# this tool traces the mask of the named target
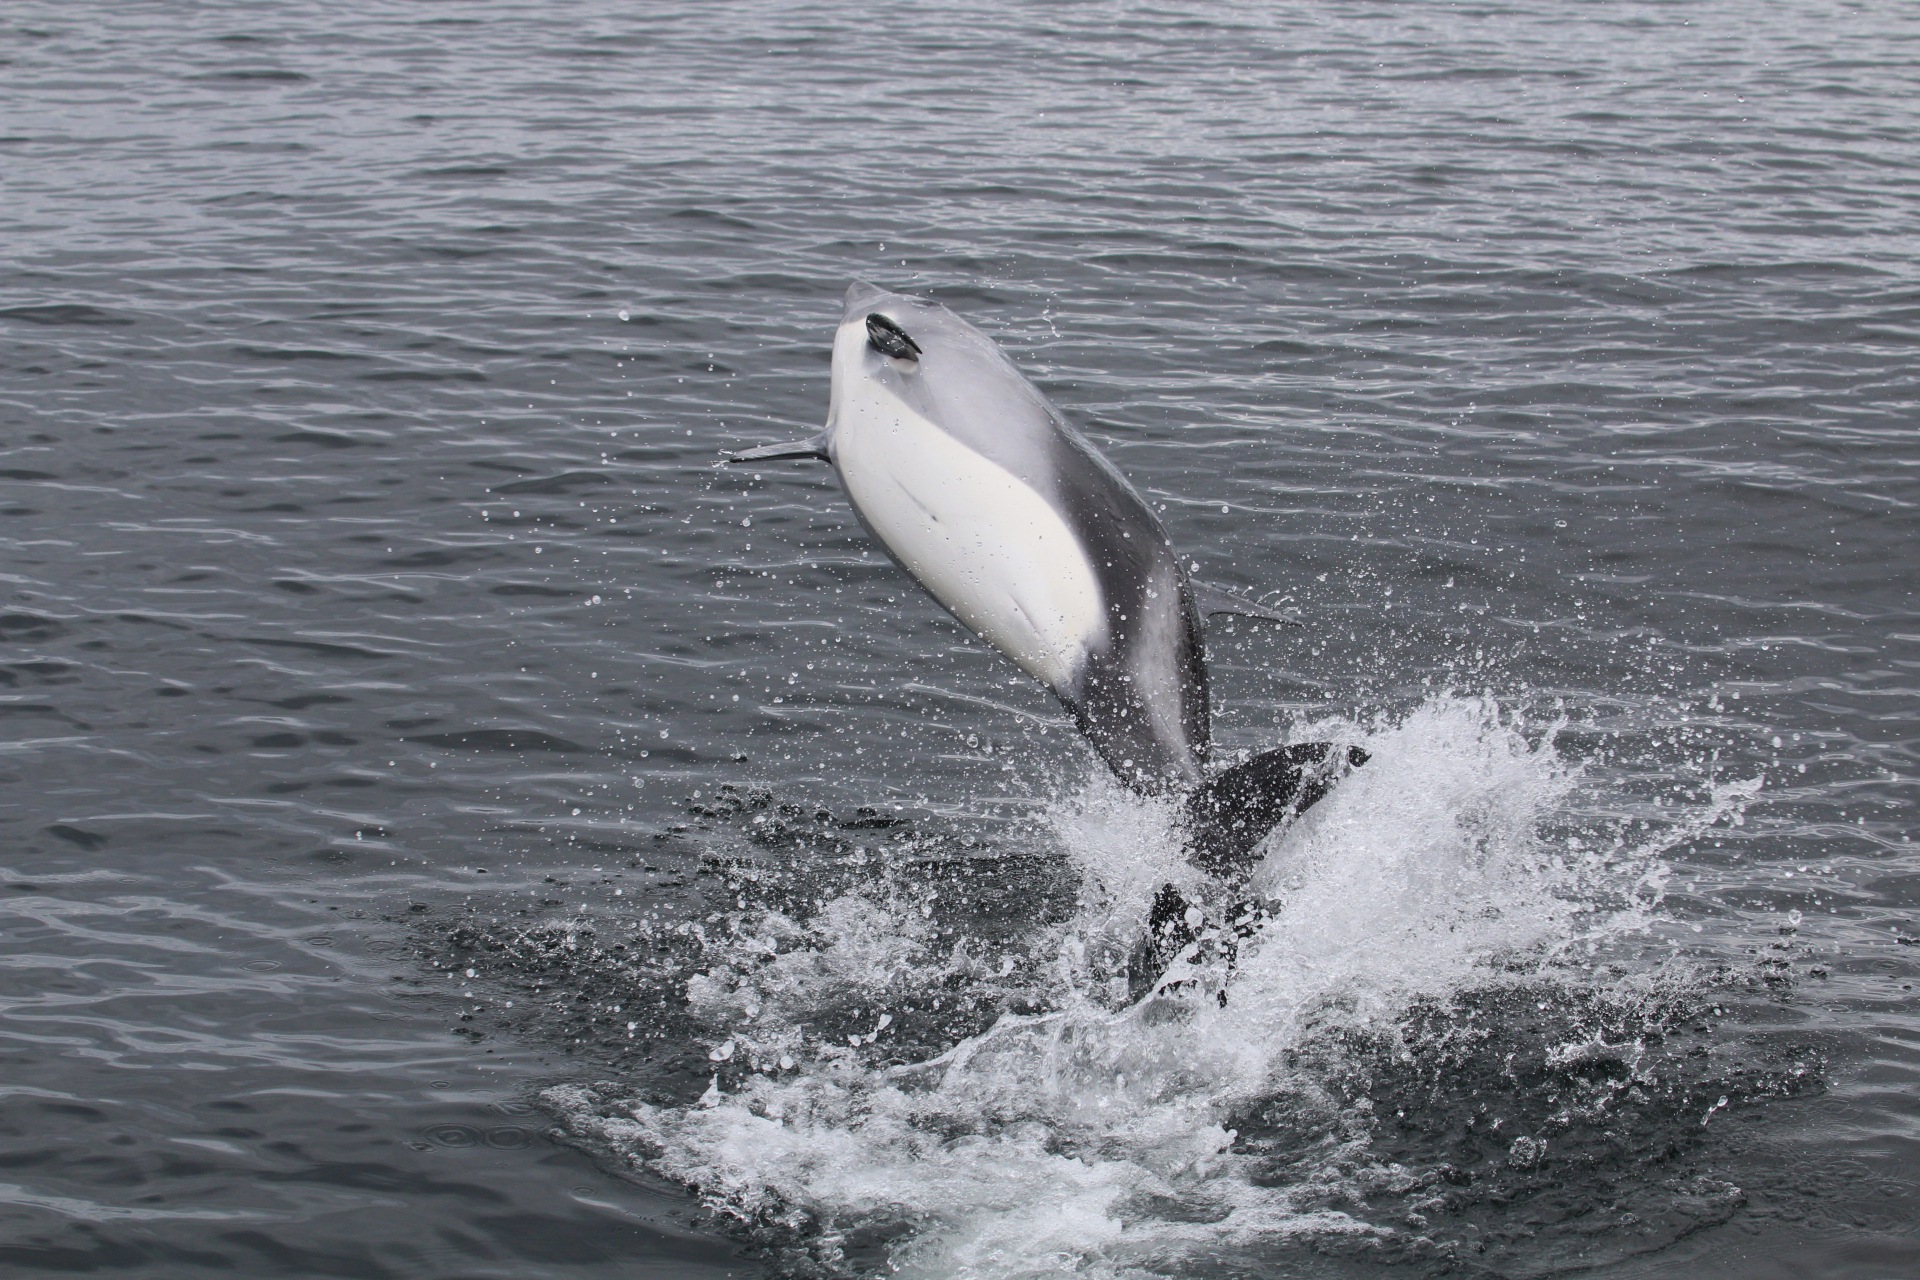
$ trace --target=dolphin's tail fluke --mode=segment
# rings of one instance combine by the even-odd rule
[[[1324,743],[1297,744],[1263,753],[1230,768],[1201,786],[1187,798],[1184,815],[1191,862],[1223,882],[1228,890],[1224,915],[1215,920],[1171,883],[1163,886],[1152,904],[1146,932],[1128,962],[1129,1000],[1139,1000],[1159,990],[1185,985],[1184,968],[1175,962],[1183,958],[1195,966],[1215,957],[1232,969],[1241,942],[1256,933],[1266,916],[1266,907],[1246,896],[1254,852],[1270,830],[1322,799],[1345,773],[1366,763],[1370,755],[1361,748]],[[1222,1006],[1228,1000],[1223,987],[1217,995]]]
[[[1237,881],[1249,870],[1253,851],[1271,829],[1319,801],[1348,769],[1365,764],[1370,755],[1356,746],[1342,749],[1325,742],[1296,744],[1263,753],[1234,766],[1202,785],[1187,798],[1185,809],[1192,862],[1214,876]]]

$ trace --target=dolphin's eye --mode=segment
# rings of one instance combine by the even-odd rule
[[[916,362],[922,349],[896,322],[879,313],[871,313],[866,318],[866,328],[870,345],[879,352],[892,358]]]

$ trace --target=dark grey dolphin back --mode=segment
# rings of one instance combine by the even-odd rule
[[[1111,640],[1090,652],[1077,695],[1065,700],[1082,732],[1116,774],[1133,789],[1153,794],[1198,783],[1210,748],[1210,695],[1204,659],[1202,623],[1185,569],[1161,524],[1130,484],[1075,431],[1062,422],[1059,447],[1081,455],[1076,464],[1057,470],[1058,500],[1076,529],[1086,529],[1106,603]]]

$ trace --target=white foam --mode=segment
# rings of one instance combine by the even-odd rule
[[[1489,701],[1438,698],[1372,733],[1344,723],[1307,726],[1296,737],[1363,742],[1373,757],[1292,829],[1271,838],[1257,881],[1280,905],[1229,974],[1218,962],[1191,991],[1118,1012],[1111,1010],[1114,968],[1160,883],[1195,883],[1171,833],[1171,811],[1098,782],[1055,811],[1059,840],[1084,881],[1077,917],[1054,937],[1048,1015],[1008,1018],[933,1062],[891,1071],[865,1066],[857,1049],[808,1041],[800,1031],[814,1002],[884,987],[914,965],[949,970],[964,958],[939,952],[915,908],[844,899],[803,928],[787,921],[789,951],[765,961],[763,940],[742,939],[738,964],[721,964],[689,986],[696,1005],[760,1061],[789,1052],[800,1069],[755,1075],[736,1091],[688,1108],[636,1104],[612,1120],[564,1094],[555,1098],[583,1126],[701,1192],[714,1208],[749,1219],[825,1228],[825,1253],[840,1230],[911,1224],[890,1256],[899,1274],[961,1278],[1140,1274],[1195,1251],[1304,1231],[1370,1230],[1320,1205],[1319,1193],[1365,1153],[1335,1141],[1289,1187],[1262,1186],[1228,1126],[1236,1109],[1288,1086],[1286,1051],[1328,1024],[1386,1028],[1411,1001],[1494,980],[1493,962],[1605,938],[1643,923],[1659,883],[1646,851],[1578,852],[1551,837],[1579,775],[1556,756],[1547,730],[1526,731]]]

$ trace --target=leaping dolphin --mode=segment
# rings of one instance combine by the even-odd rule
[[[832,350],[830,404],[826,428],[813,439],[734,453],[732,463],[806,456],[831,462],[861,523],[897,563],[953,615],[1057,696],[1100,757],[1126,786],[1144,795],[1183,795],[1193,861],[1214,874],[1237,877],[1268,829],[1322,797],[1343,767],[1366,760],[1357,747],[1338,754],[1326,743],[1297,744],[1259,755],[1209,778],[1210,712],[1202,633],[1203,613],[1233,612],[1286,621],[1258,605],[1193,582],[1162,525],[1135,489],[1044,397],[986,335],[938,303],[858,282],[849,289]]]

